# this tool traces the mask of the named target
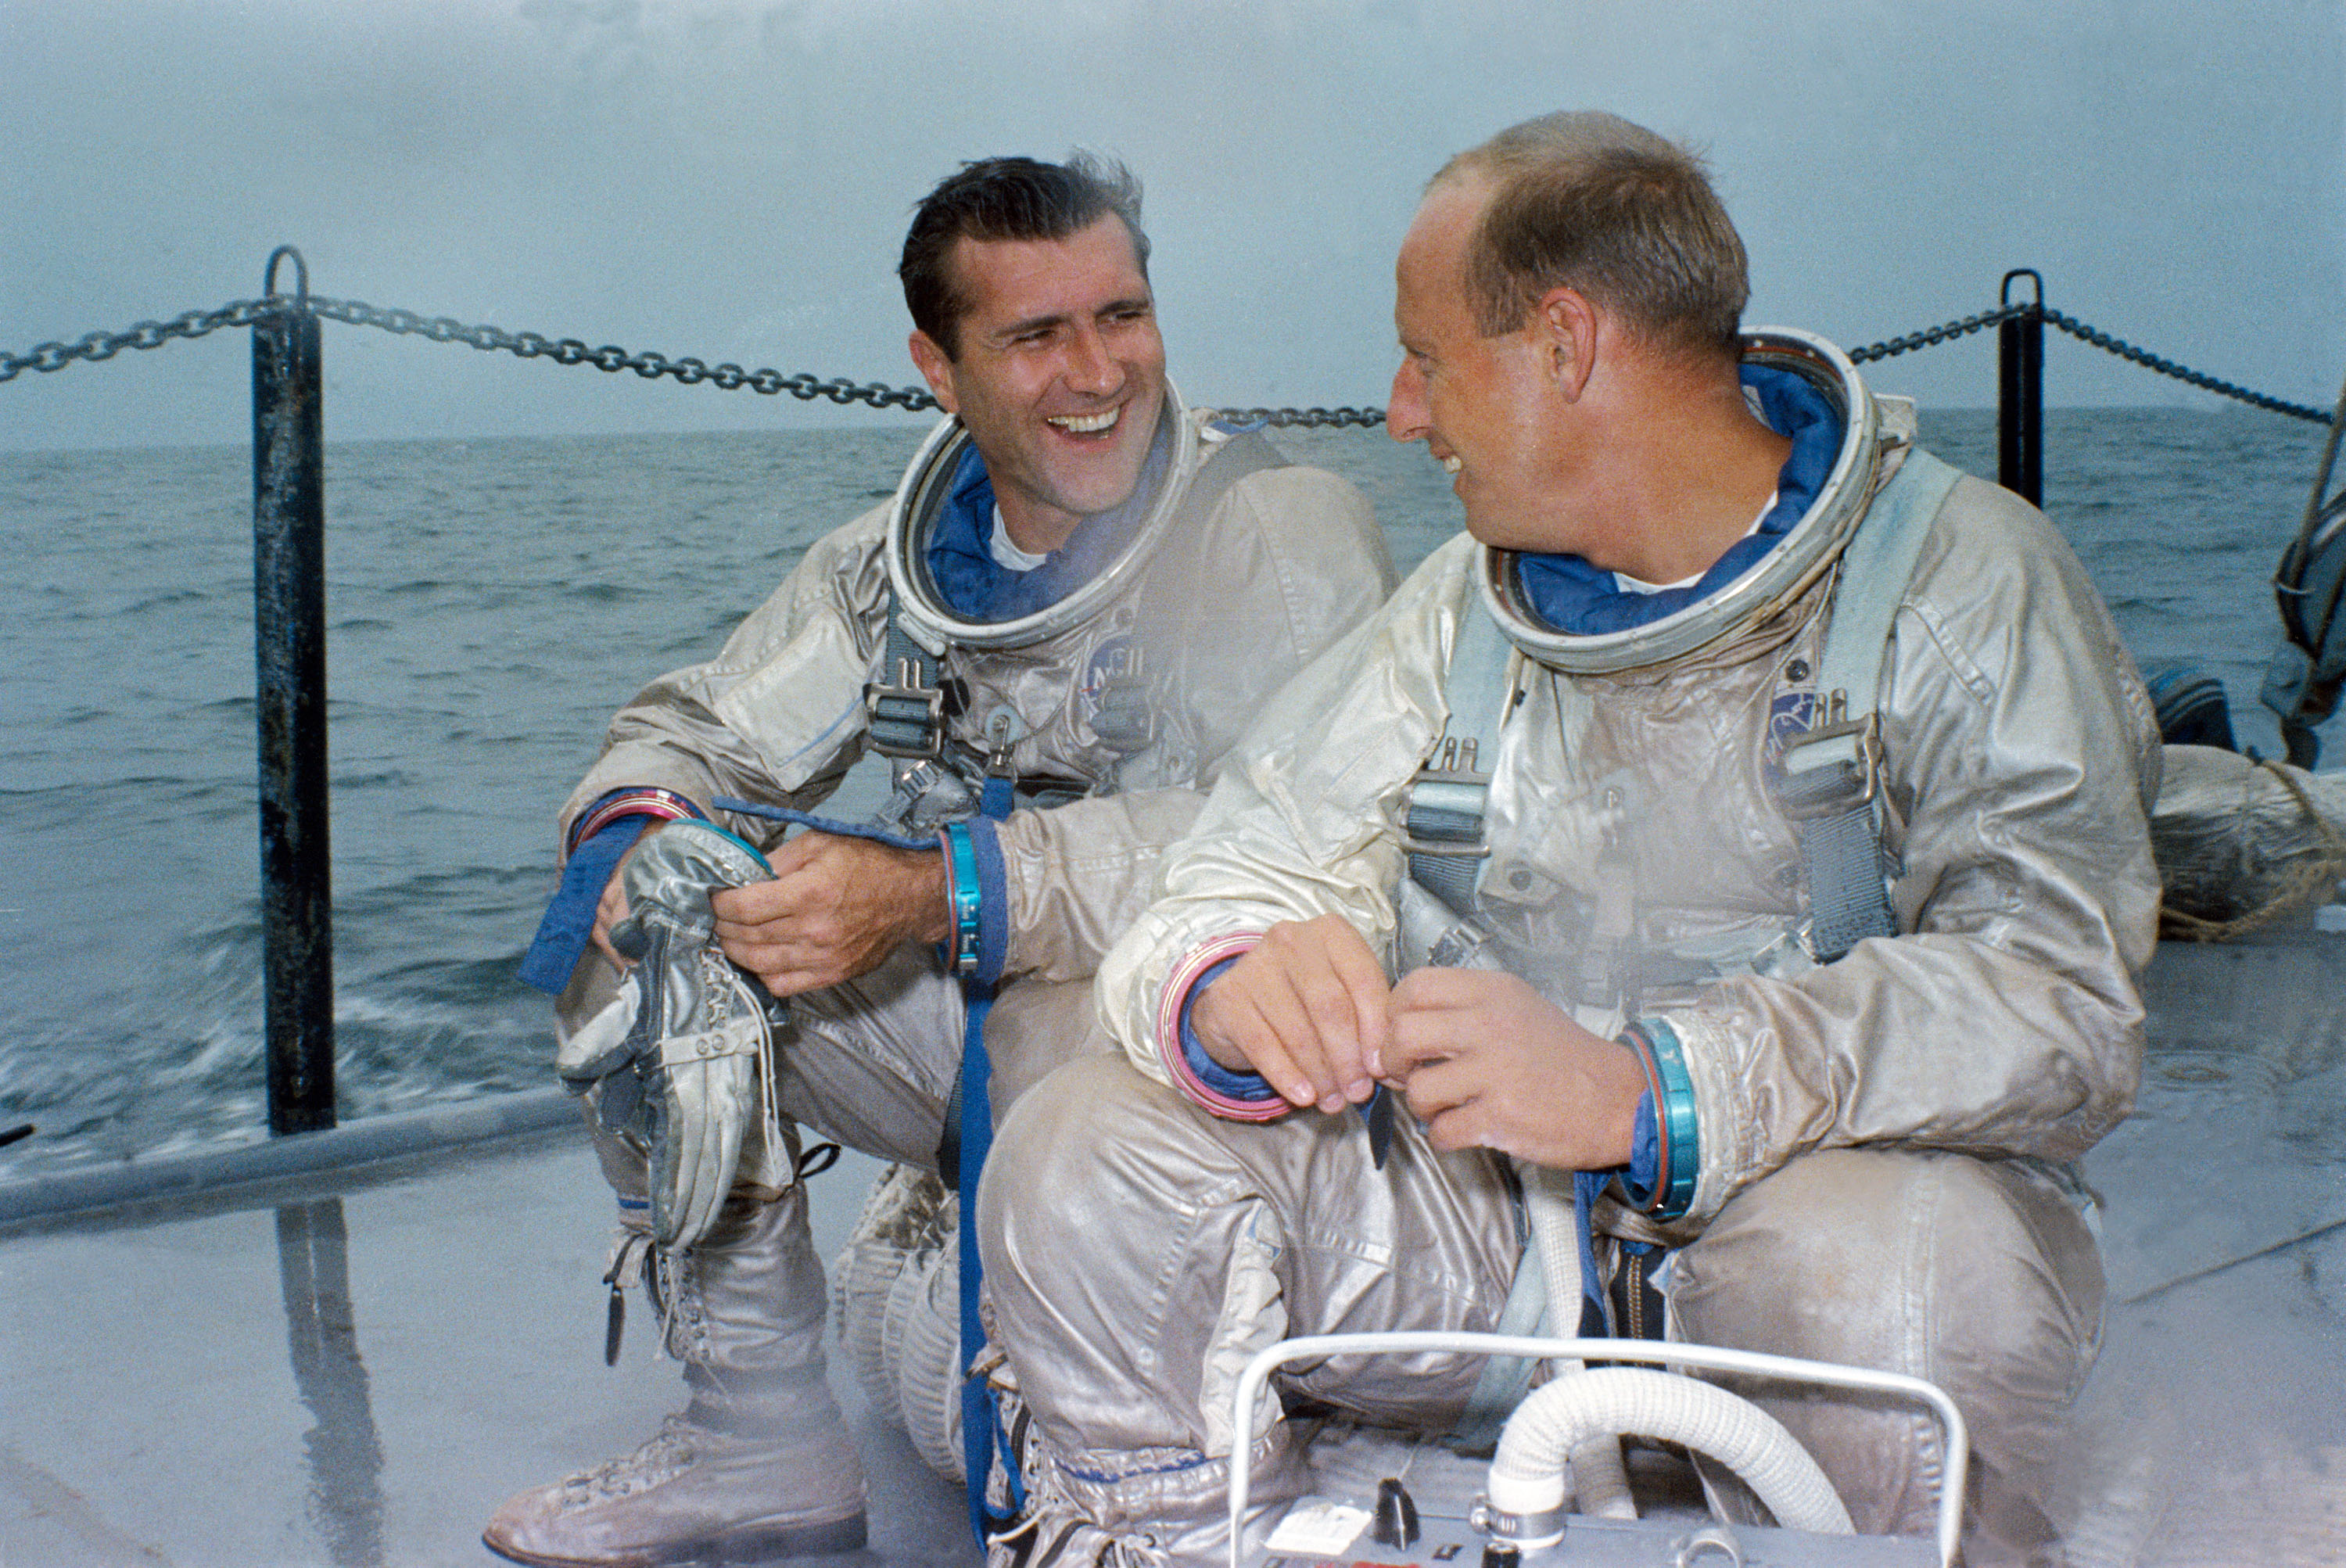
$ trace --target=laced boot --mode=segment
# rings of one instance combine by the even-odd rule
[[[684,1562],[748,1563],[856,1550],[866,1543],[865,1487],[860,1457],[826,1380],[821,1344],[826,1289],[807,1227],[802,1186],[777,1196],[769,1190],[737,1189],[709,1236],[667,1268],[666,1345],[685,1364],[692,1401],[633,1453],[512,1498],[493,1517],[482,1537],[490,1551],[536,1568],[643,1568]]]

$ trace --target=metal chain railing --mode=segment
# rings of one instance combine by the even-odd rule
[[[2327,426],[2332,420],[2331,411],[2289,402],[2253,392],[2149,353],[2053,309],[2044,310],[2045,321],[2074,338],[2152,371],[2205,390],[2261,409]]]
[[[103,361],[126,349],[155,349],[174,339],[201,337],[224,327],[249,327],[258,317],[282,307],[270,300],[239,300],[209,311],[191,311],[168,322],[141,321],[121,333],[92,332],[72,343],[45,342],[19,356],[0,350],[0,382],[11,381],[23,371],[56,372],[77,361]]]
[[[2271,397],[2218,379],[2148,352],[2056,310],[2031,302],[1998,308],[1902,336],[1851,350],[1848,355],[1855,364],[1881,360],[1953,340],[2037,312],[2046,323],[2077,340],[2158,373],[2258,408],[2327,426],[2332,419],[2331,411]]]
[[[309,296],[305,306],[322,318],[532,359],[543,357],[561,365],[588,364],[611,374],[626,369],[648,380],[668,376],[688,386],[706,382],[726,391],[746,389],[769,396],[787,392],[801,400],[921,411],[937,406],[926,389],[782,372],[767,367],[749,372],[729,361],[710,366],[697,357],[670,358],[657,352],[632,353],[613,344],[591,349],[584,341],[459,322],[356,301]],[[1882,360],[1961,338],[2033,312],[2073,338],[2162,375],[2259,409],[2327,425],[2331,412],[2254,392],[2148,352],[2055,309],[2026,303],[1995,309],[1851,350],[1849,356],[1856,364]],[[26,370],[51,372],[79,361],[101,361],[126,349],[154,349],[172,340],[199,338],[224,327],[245,327],[269,312],[297,307],[293,297],[280,294],[182,314],[168,321],[141,321],[121,333],[93,332],[73,342],[45,342],[20,355],[0,351],[0,383]],[[1224,417],[1284,428],[1374,426],[1385,419],[1382,408],[1347,405],[1339,407],[1225,409]]]
[[[770,396],[786,392],[803,402],[824,398],[837,404],[862,402],[876,408],[931,409],[937,404],[926,389],[892,387],[880,382],[859,383],[844,379],[826,380],[803,372],[789,376],[767,367],[750,372],[729,361],[711,367],[694,356],[672,360],[657,352],[632,353],[612,344],[592,349],[576,338],[550,340],[536,332],[509,333],[492,325],[469,326],[447,318],[426,319],[403,310],[384,310],[362,302],[310,298],[309,307],[321,316],[355,325],[373,326],[396,334],[419,334],[439,342],[463,342],[484,351],[503,351],[523,359],[547,358],[561,365],[588,364],[611,374],[626,369],[648,380],[669,375],[685,386],[709,382],[726,392],[745,388]]]
[[[535,332],[510,333],[494,326],[468,325],[448,318],[424,318],[407,311],[380,309],[363,302],[309,296],[306,308],[321,318],[447,342],[462,342],[483,351],[504,351],[524,359],[546,358],[560,365],[590,364],[609,373],[629,369],[648,380],[669,375],[687,386],[707,382],[727,391],[746,388],[770,396],[786,392],[801,400],[826,398],[836,403],[866,402],[876,408],[898,407],[916,411],[937,406],[926,390],[785,373],[769,368],[749,372],[730,362],[711,367],[697,358],[670,359],[656,352],[636,354],[616,346],[591,348],[580,339],[552,340]],[[126,349],[153,349],[175,338],[197,338],[225,326],[249,326],[260,317],[297,306],[293,296],[273,295],[264,299],[236,301],[211,311],[190,311],[168,322],[143,321],[120,333],[93,332],[76,341],[44,343],[21,355],[0,351],[0,382],[10,381],[24,371],[56,372],[77,361],[103,361]]]
[[[1889,358],[1966,336],[2023,315],[2035,307],[2030,305],[2004,307],[1848,351],[1851,362],[1860,364]]]
[[[1372,427],[1384,423],[1385,410],[1373,406],[1357,407],[1346,405],[1333,408],[1223,408],[1217,410],[1225,420],[1240,423],[1262,423],[1280,428],[1342,427]]]

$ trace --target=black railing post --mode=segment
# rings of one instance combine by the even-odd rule
[[[283,246],[269,258],[263,290],[272,298],[279,260],[291,257],[297,270],[297,293],[281,307],[256,320],[253,328],[254,535],[259,774],[269,1112],[271,1133],[280,1135],[333,1126],[335,1120],[332,966],[325,645],[320,320],[308,307],[306,267],[297,251]]]
[[[2026,277],[2035,285],[2035,297],[2020,314],[1999,322],[2000,373],[1999,403],[1999,483],[2035,505],[2042,504],[2042,453],[2044,327],[2042,278],[2034,269],[2017,269],[2004,274],[1999,303],[2009,309],[2013,282]]]

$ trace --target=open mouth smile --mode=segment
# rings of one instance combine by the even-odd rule
[[[1063,432],[1076,435],[1091,435],[1104,433],[1114,427],[1120,418],[1122,409],[1120,405],[1094,414],[1051,416],[1046,422]]]

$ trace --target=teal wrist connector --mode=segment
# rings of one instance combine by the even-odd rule
[[[948,955],[952,972],[964,978],[977,973],[981,942],[981,889],[974,846],[968,822],[954,822],[942,829],[941,835],[945,851],[949,897],[954,924]]]
[[[1651,1017],[1634,1020],[1625,1032],[1624,1041],[1646,1059],[1656,1093],[1658,1131],[1661,1145],[1662,1174],[1646,1211],[1663,1223],[1682,1217],[1692,1206],[1700,1170],[1699,1129],[1690,1074],[1678,1037],[1666,1020]]]

